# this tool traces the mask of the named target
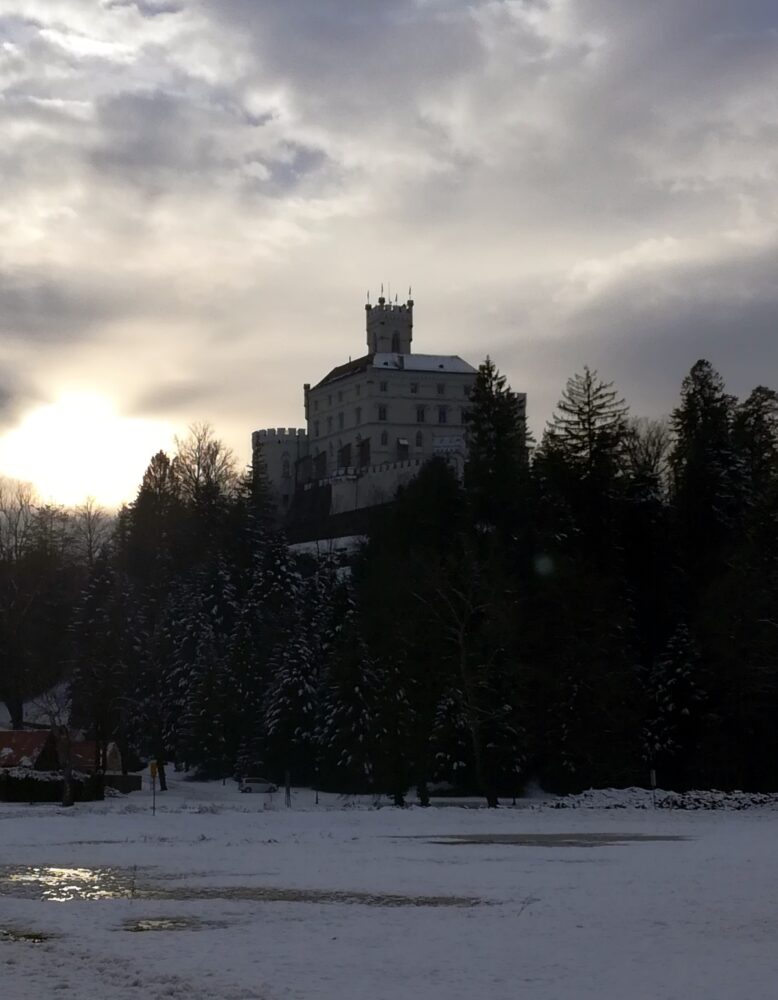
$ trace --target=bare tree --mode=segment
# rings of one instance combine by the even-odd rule
[[[0,561],[17,562],[28,548],[32,532],[37,500],[33,487],[28,483],[24,483],[0,477]]]
[[[232,494],[238,486],[239,478],[235,456],[232,451],[217,438],[211,425],[206,422],[190,424],[188,437],[183,438],[175,437],[176,454],[173,460],[173,467],[183,498],[196,504],[208,496],[222,496]]]
[[[74,806],[75,796],[73,773],[72,735],[69,724],[70,716],[70,699],[65,685],[60,685],[35,700],[35,706],[40,714],[49,724],[55,740],[60,767],[63,775],[62,807]]]
[[[633,418],[629,422],[624,444],[626,458],[631,474],[637,478],[652,480],[663,486],[667,483],[669,471],[669,455],[672,443],[671,430],[667,419]]]
[[[101,548],[108,540],[111,528],[111,519],[105,510],[98,505],[94,497],[88,497],[85,501],[74,509],[73,531],[80,556],[90,571],[93,567],[95,559]]]

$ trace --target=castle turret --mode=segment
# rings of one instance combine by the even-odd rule
[[[380,353],[411,354],[411,348],[413,325],[413,299],[409,298],[406,303],[400,304],[387,302],[382,293],[375,307],[368,302],[365,307],[366,319],[367,347],[370,354]]]

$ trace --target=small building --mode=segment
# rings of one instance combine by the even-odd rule
[[[23,768],[39,771],[54,771],[59,769],[59,761],[56,743],[52,732],[48,730],[27,731],[23,730],[12,730],[10,731],[0,731],[0,769]]]

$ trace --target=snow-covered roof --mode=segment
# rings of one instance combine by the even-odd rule
[[[409,371],[432,372],[450,372],[462,374],[476,374],[476,369],[458,356],[411,354],[377,353],[373,357],[372,367],[379,369],[385,368]]]
[[[313,389],[318,388],[357,373],[363,372],[370,368],[383,371],[440,372],[476,375],[476,369],[458,356],[385,353],[380,353],[368,354],[332,369]]]

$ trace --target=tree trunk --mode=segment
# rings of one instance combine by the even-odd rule
[[[72,763],[70,737],[67,727],[59,726],[56,730],[56,743],[60,766],[63,774],[63,789],[61,805],[65,807],[72,807],[74,803],[74,792],[72,772]]]
[[[499,806],[497,793],[487,776],[484,768],[480,736],[477,730],[477,723],[471,722],[469,726],[473,751],[476,777],[479,788],[486,799],[488,808],[495,808]]]
[[[4,703],[5,703],[9,713],[11,725],[11,729],[15,730],[22,729],[24,724],[24,704],[22,699],[18,698],[7,698]]]
[[[421,778],[417,784],[417,795],[419,800],[419,804],[424,807],[428,807],[430,804],[430,796],[426,778]]]
[[[157,758],[157,762],[159,783],[159,788],[160,792],[167,791],[167,785],[165,767],[161,753]]]

